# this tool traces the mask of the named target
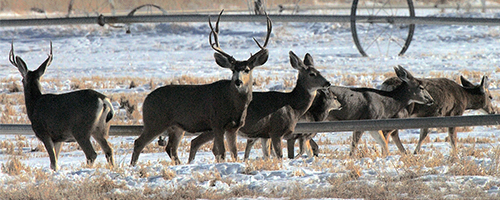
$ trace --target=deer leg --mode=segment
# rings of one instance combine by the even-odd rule
[[[84,152],[86,156],[87,160],[87,164],[90,166],[92,166],[97,156],[97,154],[95,151],[89,138],[76,138],[77,142],[80,146]]]
[[[55,171],[59,170],[58,169],[58,167],[57,163],[58,157],[57,157],[55,152],[54,143],[51,138],[41,138],[39,139],[43,142],[47,152],[49,154],[50,162],[50,168]],[[37,134],[40,135],[42,134]]]
[[[309,141],[309,145],[310,144],[313,155],[314,156],[318,157],[319,155],[319,147],[317,143],[311,138]]]
[[[306,148],[306,153],[310,159],[311,158],[314,156],[313,153],[312,148],[310,144],[310,138],[305,138],[305,142],[303,143],[305,143],[304,148]]]
[[[142,133],[141,134],[134,142],[134,148],[132,156],[130,166],[135,166],[139,157],[140,154],[144,147],[151,142],[159,135],[165,130],[163,129],[151,129],[146,126],[145,126]]]
[[[399,136],[399,132],[396,128],[396,130],[393,130],[390,134],[391,137],[393,141],[394,142],[401,153],[405,154],[407,153],[404,146],[403,146]],[[386,140],[388,137],[389,136],[386,136]]]
[[[210,131],[206,132],[204,132],[192,140],[191,141],[190,151],[189,156],[188,163],[191,163],[195,158],[195,156],[198,150],[201,146],[214,139],[215,135]],[[215,156],[215,151],[214,154]]]
[[[94,134],[93,137],[101,147],[103,151],[104,152],[108,163],[112,166],[114,166],[113,151],[113,150],[106,139],[105,140],[104,135],[100,134]]]
[[[260,138],[262,146],[262,150],[264,159],[270,159],[272,153],[272,156],[276,157],[276,155],[272,149],[272,145],[269,141],[271,140],[268,138]]]
[[[62,142],[56,142],[54,143],[55,157],[58,158],[59,156],[62,144]]]
[[[217,163],[218,162],[221,162],[225,160],[225,155],[224,136],[224,132],[226,132],[222,129],[219,129],[215,130],[214,128],[214,135],[213,150],[212,150],[216,158]]]
[[[237,131],[232,132],[228,131],[227,133],[226,131],[226,138],[229,150],[230,150],[231,154],[232,157],[234,161],[238,161],[237,141]]]
[[[357,148],[357,146],[361,137],[363,133],[362,131],[354,131],[353,134],[353,140],[352,140],[350,156],[354,156],[356,152]]]
[[[313,157],[315,152],[317,156],[317,144],[315,144],[316,146],[316,152],[315,151],[311,145],[312,138],[317,134],[315,133],[310,133],[308,134],[304,134],[303,137],[301,137],[299,141],[300,141],[300,145],[302,149],[301,151],[304,152],[304,151],[307,153],[308,157]],[[303,153],[300,153],[300,157],[302,154]]]
[[[247,141],[245,149],[244,158],[244,160],[247,160],[248,159],[251,152],[253,146],[257,140],[256,138],[248,138]],[[263,148],[262,150],[264,154],[264,147],[262,147]]]
[[[298,158],[303,155],[306,150],[307,146],[306,142],[307,142],[304,135],[301,135],[299,138],[299,150],[298,154],[294,157],[295,159]]]
[[[169,137],[167,145],[165,149],[166,153],[168,154],[171,159],[176,165],[181,164],[179,157],[178,159],[178,154],[177,150],[184,135],[185,131],[177,127],[172,127],[172,128],[168,130],[168,133]]]
[[[414,154],[418,154],[419,150],[420,152],[421,145],[424,140],[427,136],[428,134],[429,128],[422,128],[420,132],[420,135],[419,140],[416,147],[414,151]]]
[[[448,129],[449,139],[450,137],[450,142],[452,149],[452,154],[455,155],[457,154],[457,135],[456,128],[454,127],[449,127]]]
[[[382,131],[369,131],[369,132],[371,135],[380,146],[381,146],[382,150],[382,154],[385,156],[389,155],[388,154],[388,147],[387,140],[385,139],[383,134]]]
[[[272,145],[273,148],[277,158],[282,159],[282,151],[281,142],[282,144],[281,139],[282,141],[281,137],[271,137]]]
[[[294,138],[290,139],[288,139],[287,142],[287,149],[288,157],[289,159],[293,159],[295,158],[294,151],[295,143],[296,139]]]

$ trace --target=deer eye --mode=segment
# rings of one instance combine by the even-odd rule
[[[309,76],[313,77],[317,75],[316,73],[309,73]]]
[[[489,98],[491,101],[493,99],[491,95],[490,94]]]
[[[250,71],[250,69],[248,67],[244,69],[245,74],[246,73],[249,73]]]
[[[424,90],[425,88],[421,85],[420,84],[419,89]]]

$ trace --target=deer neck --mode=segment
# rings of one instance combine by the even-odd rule
[[[407,93],[406,91],[408,86],[404,83],[392,90],[393,91],[386,92],[390,98],[386,98],[384,104],[387,105],[392,105],[392,107],[394,107],[396,111],[393,113],[396,114],[400,110],[411,104],[411,99]]]
[[[314,101],[313,103],[310,108],[309,108],[307,112],[309,112],[312,116],[314,119],[314,121],[321,121],[325,120],[328,116],[329,112],[328,112],[329,110],[323,106],[314,105]]]
[[[247,82],[249,83],[241,87],[245,87],[243,88],[239,88],[235,87],[234,81],[231,81],[232,94],[234,94],[234,97],[238,97],[236,98],[232,98],[233,100],[234,107],[237,109],[241,109],[246,110],[246,109],[251,101],[252,101],[252,88],[253,82],[251,81]]]
[[[289,104],[294,111],[300,116],[304,114],[310,107],[316,95],[316,90],[312,90],[308,88],[306,88],[301,84],[299,79],[296,86],[293,90],[293,91],[289,93],[289,99],[288,97]]]
[[[466,108],[464,109],[478,109],[482,108],[482,105],[477,105],[482,103],[477,103],[477,100],[484,98],[478,95],[481,95],[481,93],[478,88],[474,87],[475,88],[466,88],[462,87],[463,91],[465,91],[463,95],[465,98],[462,99],[462,103],[463,101],[465,105],[466,103]]]
[[[35,82],[35,83],[25,85],[24,88],[24,90],[25,102],[28,116],[31,117],[34,110],[35,105],[38,100],[39,99],[40,99],[42,95],[41,90],[41,86],[39,82]]]

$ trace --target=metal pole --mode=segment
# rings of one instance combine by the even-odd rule
[[[294,133],[328,132],[338,132],[358,130],[362,131],[373,130],[411,129],[427,127],[431,128],[444,127],[476,126],[493,125],[500,125],[500,115],[478,115],[466,116],[444,117],[411,118],[403,119],[364,120],[354,120],[344,121],[324,122],[298,123]],[[30,125],[22,124],[0,124],[0,135],[34,135]],[[109,134],[112,136],[137,136],[141,133],[143,126],[137,125],[113,125],[110,129]]]
[[[298,123],[295,129],[294,133],[328,132],[333,132],[352,131],[356,130],[360,131],[377,130],[409,129],[420,128],[454,127],[465,126],[500,125],[500,115],[496,114],[497,115],[482,115],[466,116],[444,117],[433,117],[417,118],[395,119],[373,120],[360,120],[344,121],[326,122],[304,123]]]
[[[186,15],[150,15],[128,16],[113,16],[62,18],[32,19],[8,19],[0,20],[0,27],[19,26],[37,26],[60,25],[89,24],[97,24],[101,25],[110,24],[152,23],[177,22],[200,22],[207,23],[209,15],[203,14],[190,14]],[[490,18],[468,18],[446,17],[415,17],[393,16],[356,16],[356,22],[377,23],[393,23],[416,24],[460,25],[479,25],[500,26],[500,19]],[[350,23],[350,15],[268,15],[275,22],[339,22]],[[249,15],[236,15],[224,15],[222,20],[232,22],[251,22],[260,21],[265,22],[265,16]],[[217,15],[211,15],[212,19],[216,20]]]

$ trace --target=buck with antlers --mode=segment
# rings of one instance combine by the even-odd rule
[[[34,71],[28,70],[26,63],[18,56],[14,56],[14,49],[12,43],[9,58],[10,61],[20,72],[23,78],[22,81],[24,89],[25,100],[27,113],[36,136],[42,141],[49,155],[51,164],[50,167],[54,170],[58,169],[57,161],[61,148],[62,142],[77,142],[85,153],[88,165],[92,165],[97,156],[90,140],[91,136],[99,143],[103,150],[110,165],[114,165],[112,149],[107,142],[108,132],[110,125],[110,121],[114,115],[114,111],[109,99],[104,95],[93,90],[82,90],[61,94],[42,94],[41,90],[40,79],[52,61],[52,41],[50,44],[50,53],[47,59]]]
[[[492,97],[488,89],[488,80],[487,76],[483,76],[481,83],[479,85],[475,85],[461,76],[460,78],[462,85],[460,85],[453,81],[445,78],[438,78],[420,79],[434,99],[435,103],[431,105],[426,105],[414,104],[410,105],[395,116],[400,118],[409,117],[427,117],[450,116],[460,116],[467,110],[479,110],[487,114],[495,114],[496,111],[491,102]],[[385,131],[386,138],[390,134],[393,140],[401,152],[405,153],[406,151],[399,138],[398,130],[394,130],[390,131]],[[401,81],[393,77],[386,80],[382,85],[382,89],[390,91],[401,84]],[[457,133],[455,127],[449,127],[448,132],[453,153],[456,153]],[[415,155],[420,151],[421,145],[428,134],[430,128],[422,128],[420,132],[420,137],[414,152]]]
[[[312,57],[307,53],[303,61],[290,51],[289,53],[291,66],[299,71],[296,85],[292,92],[286,93],[273,91],[267,92],[253,92],[253,99],[248,108],[244,126],[239,130],[238,134],[249,139],[245,153],[245,159],[247,158],[254,141],[259,138],[271,138],[273,148],[277,157],[281,159],[282,155],[281,140],[284,138],[291,137],[297,122],[302,115],[309,109],[318,90],[330,86],[330,84],[314,66]],[[213,132],[205,132],[200,135],[191,141],[191,147],[190,151],[189,162],[193,161],[197,151],[200,146],[214,138]],[[269,158],[269,148],[264,148],[264,156]],[[231,148],[233,154],[236,154],[236,148]],[[263,146],[270,146],[265,144]]]
[[[207,85],[169,85],[156,89],[147,96],[143,104],[143,114],[144,128],[142,134],[135,140],[134,149],[131,160],[131,165],[135,165],[143,148],[155,138],[167,130],[169,138],[166,151],[174,162],[180,163],[177,154],[177,148],[185,131],[193,133],[207,131],[213,131],[215,139],[214,147],[216,159],[220,161],[225,159],[224,134],[231,148],[236,147],[236,132],[244,123],[248,106],[252,99],[252,88],[253,82],[252,71],[255,67],[263,65],[268,60],[268,51],[266,47],[268,43],[272,28],[271,20],[267,16],[267,33],[264,45],[254,40],[261,49],[247,60],[238,61],[220,48],[218,36],[219,32],[219,23],[222,12],[220,12],[214,29],[209,19],[211,31],[209,35],[209,43],[216,52],[214,56],[217,64],[232,71],[232,80],[221,80]],[[233,153],[232,158],[237,159],[237,155]]]

